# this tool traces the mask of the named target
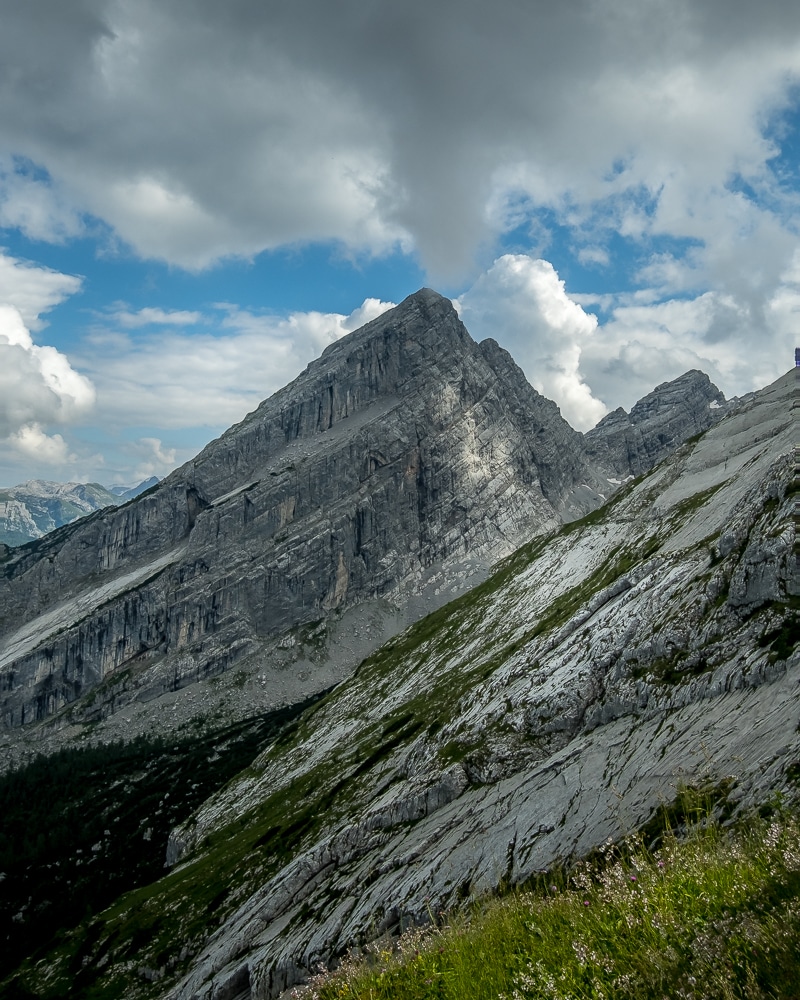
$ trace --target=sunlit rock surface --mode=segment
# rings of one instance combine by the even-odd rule
[[[600,511],[522,549],[482,586],[389,643],[326,699],[304,722],[173,834],[169,858],[188,896],[175,927],[192,916],[191,885],[223,850],[244,851],[218,925],[198,947],[179,981],[162,992],[170,1000],[209,1000],[227,995],[274,997],[313,968],[383,930],[398,928],[504,880],[514,882],[637,828],[687,783],[724,789],[733,809],[764,802],[777,788],[794,795],[793,775],[800,760],[794,495],[793,371],[675,454]],[[253,832],[247,848],[233,846],[243,826]]]

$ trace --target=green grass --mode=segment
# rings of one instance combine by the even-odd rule
[[[371,945],[359,958],[347,958],[336,973],[319,975],[309,986],[294,989],[293,996],[312,1000],[546,1000],[660,1000],[664,997],[758,1000],[790,1000],[797,997],[800,980],[800,824],[796,815],[781,812],[769,819],[751,818],[730,834],[703,820],[692,825],[682,840],[669,830],[649,849],[639,837],[618,845],[606,844],[593,859],[542,878],[537,887],[477,901],[439,926],[411,930],[398,940]],[[429,914],[437,923],[444,915]]]

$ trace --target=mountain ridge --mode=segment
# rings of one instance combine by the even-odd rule
[[[0,543],[10,547],[19,547],[96,510],[125,503],[159,481],[155,476],[132,486],[118,487],[106,487],[96,483],[64,483],[45,480],[33,480],[14,486],[0,489]]]
[[[270,1000],[353,947],[420,922],[468,897],[522,880],[633,832],[688,785],[712,789],[728,815],[759,807],[777,791],[795,801],[800,753],[798,586],[795,551],[794,372],[790,372],[621,490],[604,507],[533,539],[500,564],[485,582],[398,635],[364,661],[356,672],[304,713],[243,771],[171,832],[165,878],[130,894],[71,934],[26,974],[25,983],[47,999],[80,963],[82,985],[135,999],[218,1000],[226,996]]]
[[[0,588],[5,613],[0,640],[0,675],[6,678],[2,717],[5,730],[48,720],[72,734],[117,715],[126,734],[153,712],[136,707],[171,695],[189,687],[198,697],[179,697],[176,722],[212,713],[212,704],[273,706],[301,699],[336,682],[391,634],[484,577],[493,562],[533,535],[594,509],[616,486],[554,404],[533,390],[509,354],[490,339],[476,345],[447,299],[424,288],[395,308],[331,345],[295,379],[136,501],[69,526],[6,556]],[[296,629],[316,630],[313,643],[297,641]],[[233,681],[233,666],[246,674],[242,693]],[[222,694],[211,682],[223,673],[229,675]],[[682,435],[697,431],[697,417],[685,421]],[[646,441],[647,421],[639,422],[639,442]],[[702,397],[702,419],[714,418]]]

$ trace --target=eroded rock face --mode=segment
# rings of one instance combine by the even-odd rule
[[[275,636],[367,600],[385,598],[402,604],[406,595],[428,591],[433,601],[444,600],[467,565],[483,569],[523,540],[557,522],[559,506],[575,484],[596,481],[579,436],[561,417],[557,407],[534,391],[508,354],[492,342],[474,343],[448,300],[424,289],[387,314],[331,346],[295,380],[149,493],[117,510],[103,511],[13,553],[3,568],[0,597],[4,609],[0,655],[3,723],[10,728],[52,715],[107,678],[128,670],[134,678],[117,699],[134,696],[137,676],[145,674],[148,697],[185,685],[258,655]]]
[[[232,718],[305,697],[340,680],[389,635],[483,578],[491,564],[533,536],[596,508],[629,471],[649,467],[684,438],[706,427],[721,394],[698,372],[659,387],[622,420],[612,415],[585,439],[563,420],[556,405],[535,392],[509,354],[491,340],[474,343],[448,300],[425,288],[396,308],[332,345],[296,379],[148,493],[117,509],[100,511],[5,556],[0,579],[0,718],[6,732],[57,716],[59,725],[103,722],[114,739],[222,712]],[[291,631],[335,620],[337,628],[316,630],[311,646],[285,644]],[[233,666],[242,671],[244,688],[215,689],[211,684]],[[169,703],[169,716],[155,708],[175,691],[200,692]],[[151,707],[136,718],[119,714],[142,702]]]
[[[725,398],[704,373],[693,369],[673,381],[661,384],[633,406],[630,414],[620,407],[607,415],[585,437],[589,453],[610,475],[623,479],[629,476],[637,476],[652,468],[685,440],[708,429],[726,412]]]

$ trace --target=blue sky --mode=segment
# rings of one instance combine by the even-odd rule
[[[509,349],[530,379],[580,430],[691,367],[703,368],[729,397],[763,386],[791,367],[800,321],[800,10],[795,2],[726,0],[580,0],[568,5],[442,1],[438,4],[301,0],[289,5],[178,0],[166,5],[144,0],[32,0],[24,5],[0,2],[0,486],[36,478],[117,483],[166,474],[295,375],[330,342],[426,284],[453,298],[473,337],[492,336]]]

